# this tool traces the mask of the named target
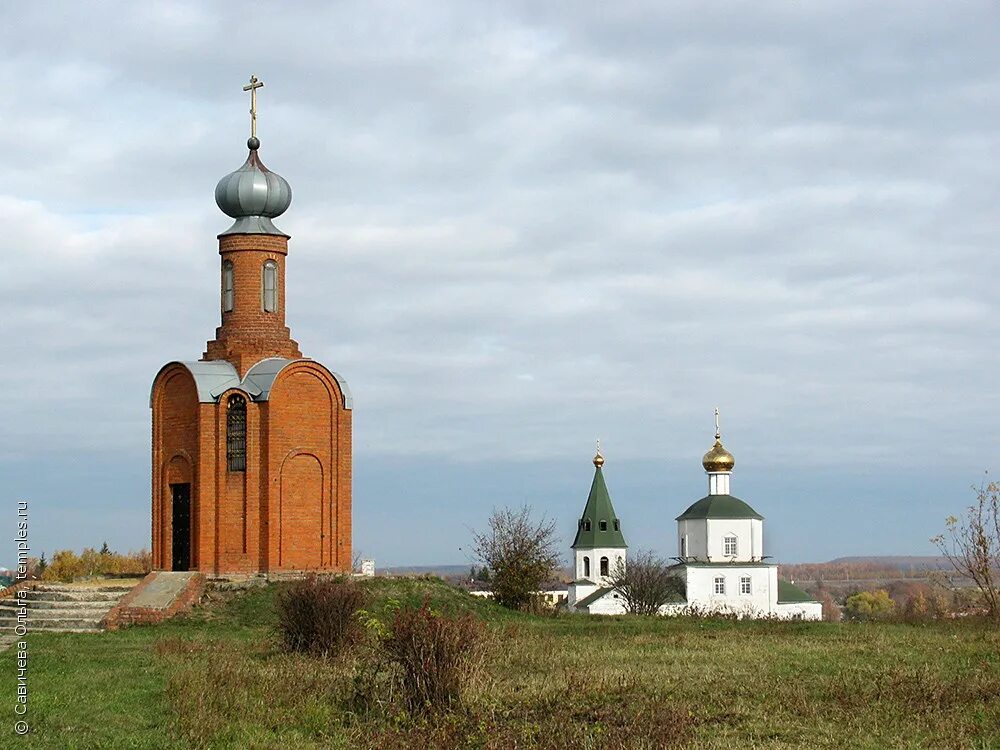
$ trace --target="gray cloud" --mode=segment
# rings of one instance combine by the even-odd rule
[[[795,3],[502,4],[456,3],[243,4],[168,3],[24,6],[0,32],[0,137],[7,146],[0,168],[0,213],[6,231],[3,334],[11,366],[0,371],[1,451],[29,462],[54,446],[142,454],[148,439],[147,388],[164,360],[198,357],[217,323],[215,234],[228,224],[211,202],[215,180],[242,163],[247,116],[239,86],[252,69],[265,79],[260,118],[263,160],[294,186],[293,208],[276,223],[293,235],[289,265],[289,321],[304,350],[346,375],[357,397],[357,450],[369,456],[437,455],[451,461],[564,458],[581,454],[598,434],[623,458],[696,460],[708,441],[713,406],[720,405],[742,460],[764,467],[796,464],[846,472],[884,464],[979,472],[998,447],[997,188],[992,156],[1000,151],[997,10],[988,3],[844,3],[820,7]]]

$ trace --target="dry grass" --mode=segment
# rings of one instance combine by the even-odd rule
[[[35,732],[28,738],[27,747],[264,748],[576,748],[869,748],[1000,748],[1000,632],[978,621],[943,621],[920,626],[898,623],[764,623],[674,619],[511,616],[433,581],[377,581],[366,583],[373,595],[367,614],[387,628],[402,603],[418,604],[428,594],[437,611],[472,612],[485,619],[490,646],[480,678],[468,684],[457,709],[426,715],[408,712],[395,667],[378,658],[369,641],[337,661],[283,652],[273,638],[275,586],[249,592],[178,623],[106,634],[99,639],[39,636],[32,663]]]

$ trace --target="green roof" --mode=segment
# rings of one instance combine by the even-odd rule
[[[693,560],[677,563],[670,568],[689,567],[722,568],[764,568],[777,567],[778,563],[735,561],[713,562]]]
[[[626,548],[627,544],[620,529],[620,521],[615,512],[603,476],[601,467],[597,467],[588,499],[582,516],[579,521],[576,536],[571,548]]]
[[[598,589],[594,592],[576,603],[575,607],[580,608],[585,608],[613,590],[612,588],[608,587]]]
[[[787,581],[778,579],[778,603],[795,603],[816,601],[814,597]]]
[[[709,495],[697,501],[674,520],[711,519],[756,519],[763,520],[762,516],[755,511],[745,501],[730,495]]]

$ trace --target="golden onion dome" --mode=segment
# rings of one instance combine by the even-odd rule
[[[706,472],[712,473],[719,472],[729,472],[733,470],[735,462],[734,456],[724,447],[721,441],[721,436],[717,431],[715,442],[711,449],[703,457],[703,466]]]
[[[600,440],[597,443],[597,450],[595,455],[593,459],[593,462],[596,468],[600,468],[605,464],[605,460],[601,452],[600,445]]]

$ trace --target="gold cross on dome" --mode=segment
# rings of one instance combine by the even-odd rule
[[[250,115],[251,117],[251,137],[256,137],[256,89],[263,87],[264,83],[258,79],[255,75],[251,75],[249,84],[242,87],[244,91],[249,91],[251,95]]]
[[[720,425],[720,411],[716,406],[715,411],[715,417],[716,439],[721,438]]]

